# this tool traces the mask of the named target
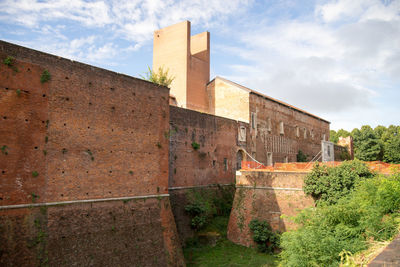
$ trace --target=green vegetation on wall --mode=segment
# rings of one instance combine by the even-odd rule
[[[147,80],[156,84],[168,87],[170,87],[170,86],[174,79],[174,77],[170,76],[168,72],[170,71],[167,69],[165,70],[161,67],[159,67],[157,71],[153,71],[149,66],[148,68],[148,72],[145,73],[146,76],[144,77],[142,76],[143,79]]]
[[[185,207],[185,211],[191,216],[191,227],[197,231],[198,231],[206,227],[213,217],[218,216],[229,216],[232,206],[234,190],[231,186],[218,186],[218,189],[191,189],[187,194],[188,203]]]

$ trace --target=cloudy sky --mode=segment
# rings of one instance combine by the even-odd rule
[[[372,126],[381,125],[400,124],[400,0],[371,0],[303,1],[289,0],[284,1],[226,0],[132,0],[105,1],[63,0],[43,1],[25,0],[0,0],[0,39],[137,77],[143,75],[152,62],[152,39],[154,30],[185,20],[192,21],[192,34],[209,31],[211,35],[211,76],[221,76],[311,112],[332,122],[331,129],[343,128],[348,130],[367,124]]]

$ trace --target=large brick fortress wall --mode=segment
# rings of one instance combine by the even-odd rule
[[[308,162],[321,151],[321,140],[329,140],[329,122],[316,116],[300,110],[289,105],[258,93],[252,92],[250,95],[250,126],[251,143],[250,141],[251,151],[257,160],[267,165],[271,165],[276,162],[297,162],[296,157],[300,149],[307,156]]]
[[[144,81],[0,41],[0,144],[2,148],[0,155],[0,173],[2,181],[0,185],[0,262],[2,266],[32,266],[40,264],[55,266],[88,265],[121,266],[149,266],[184,265],[168,196],[168,139],[166,135],[169,129],[169,90]],[[43,83],[39,80],[46,69],[51,75],[51,80]],[[2,63],[9,56],[15,57],[11,66]]]
[[[267,171],[242,171],[237,175],[236,182],[236,191],[233,205],[228,227],[228,238],[235,243],[246,246],[250,246],[254,245],[249,227],[249,224],[252,219],[265,220],[269,223],[274,230],[286,231],[295,225],[288,219],[297,214],[299,210],[309,207],[314,206],[314,200],[303,192],[303,183],[306,172],[293,172],[277,171],[273,172]]]
[[[192,190],[219,190],[218,185],[233,188],[235,180],[235,173],[237,169],[237,155],[240,149],[246,147],[247,141],[238,141],[238,130],[241,126],[248,130],[248,124],[228,119],[186,109],[170,106],[170,147],[169,156],[170,160],[169,165],[169,191],[171,195],[171,202],[179,233],[183,242],[187,238],[192,236],[193,232],[190,227],[190,218],[185,212],[184,208],[187,203],[187,194]],[[192,144],[196,144],[200,145],[198,149],[193,148]]]

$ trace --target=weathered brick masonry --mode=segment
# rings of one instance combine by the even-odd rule
[[[168,155],[169,89],[144,81],[0,41],[0,144],[3,149],[0,158],[1,181],[0,186],[0,266],[33,266],[46,263],[51,266],[91,265],[114,266],[149,266],[184,265],[183,259],[169,202],[168,191]],[[51,80],[41,84],[40,79],[45,69],[51,74]],[[15,57],[10,67],[2,62],[9,56]]]
[[[251,151],[254,152],[257,160],[266,164],[271,165],[276,162],[297,162],[296,156],[300,149],[306,155],[309,161],[321,150],[321,140],[329,140],[329,122],[318,117],[281,102],[254,92],[250,94],[250,117]]]
[[[241,171],[241,174],[237,176],[235,197],[228,227],[228,238],[235,243],[251,247],[254,243],[252,239],[252,235],[249,228],[249,224],[252,219],[265,220],[269,223],[274,230],[285,231],[295,226],[288,218],[295,215],[300,210],[314,205],[313,199],[305,194],[302,189],[304,178],[307,172],[284,172],[278,171],[274,172],[264,171]],[[287,218],[281,218],[283,214]]]
[[[187,193],[193,190],[219,190],[217,185],[230,186],[234,191],[235,174],[237,166],[237,154],[239,149],[246,146],[246,141],[238,142],[238,130],[240,126],[244,127],[248,130],[248,124],[228,119],[186,109],[170,106],[170,144],[169,183],[171,198],[171,202],[178,230],[182,241],[194,234],[190,227],[190,219],[185,212],[184,208],[187,203]],[[199,149],[194,149],[192,145],[195,143],[199,145]]]

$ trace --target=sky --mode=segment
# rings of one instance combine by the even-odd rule
[[[192,35],[209,30],[211,37],[211,78],[218,75],[317,115],[331,122],[331,129],[337,130],[341,128],[348,130],[366,125],[400,125],[400,0],[337,0],[333,1],[307,0],[260,1],[252,0],[188,0],[184,1],[166,0],[121,0],[115,1],[55,0],[51,1],[19,0],[0,0],[0,39],[6,41],[107,69],[141,78],[152,64],[152,47],[153,31],[185,20],[191,21]]]

